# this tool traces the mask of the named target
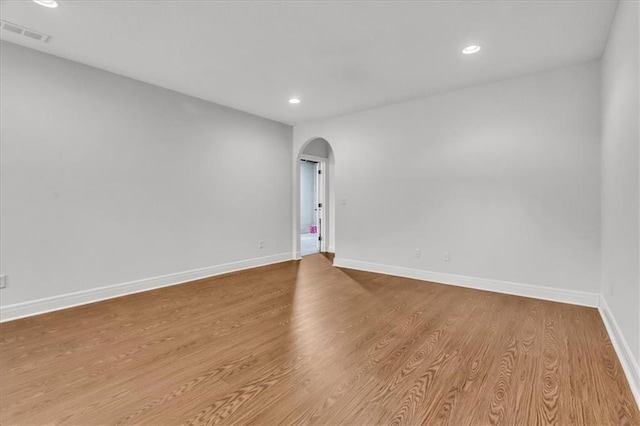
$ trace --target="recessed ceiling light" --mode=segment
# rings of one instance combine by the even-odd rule
[[[301,102],[300,99],[296,98],[291,98],[290,100],[289,98],[289,103],[294,104],[299,104]]]
[[[37,4],[45,7],[52,8],[56,8],[58,7],[58,3],[54,0],[32,0]]]
[[[473,54],[478,52],[481,48],[479,45],[470,45],[466,47],[462,50],[463,55],[464,54]]]

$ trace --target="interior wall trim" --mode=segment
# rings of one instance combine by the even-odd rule
[[[640,409],[640,369],[625,338],[624,337],[606,300],[605,297],[601,297],[599,311],[610,338],[610,339],[622,366],[626,377],[639,409]]]
[[[559,302],[591,307],[598,307],[600,300],[599,293],[594,293],[575,291],[542,286],[466,276],[388,265],[372,263],[336,257],[333,262],[334,266],[397,276],[482,290]]]
[[[164,287],[171,286],[236,271],[293,260],[290,252],[223,264],[149,278],[65,294],[8,305],[0,307],[0,322],[4,322],[55,311],[105,300]]]

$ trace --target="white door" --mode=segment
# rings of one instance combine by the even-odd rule
[[[324,187],[325,189],[324,179],[323,162],[312,159],[308,159],[302,158],[300,165],[300,241],[301,253],[303,256],[324,251]]]

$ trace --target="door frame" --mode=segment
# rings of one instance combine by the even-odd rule
[[[306,154],[302,153],[298,160],[298,165],[302,159],[318,163],[318,170],[322,170],[318,178],[318,203],[322,203],[322,208],[318,215],[320,234],[318,235],[323,238],[320,240],[319,251],[321,253],[327,252],[327,246],[328,224],[326,218],[328,216],[325,212],[327,211],[327,203],[328,195],[327,191],[328,187],[327,183],[328,177],[328,169],[327,165],[328,159],[326,158]],[[300,226],[298,226],[297,234],[299,243],[300,241]],[[300,172],[298,169],[298,181],[300,178]]]

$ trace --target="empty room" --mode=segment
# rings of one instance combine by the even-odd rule
[[[0,0],[0,425],[231,424],[264,425],[640,425],[640,2],[624,0],[410,1]]]

